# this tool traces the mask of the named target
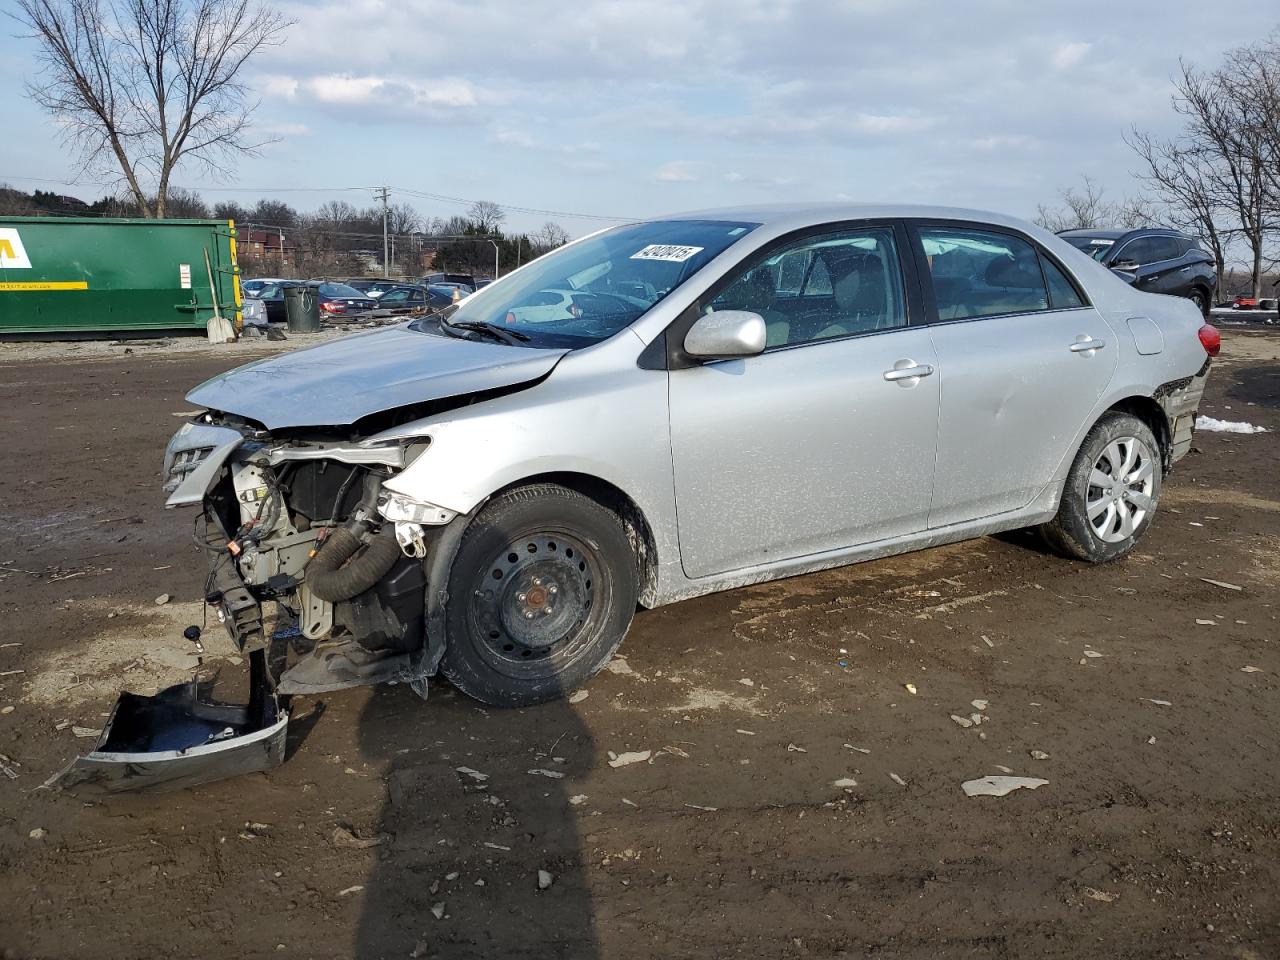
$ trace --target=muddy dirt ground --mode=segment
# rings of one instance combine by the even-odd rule
[[[1165,487],[1158,521],[1131,559],[1098,569],[1048,556],[1027,536],[1001,536],[641,612],[618,660],[590,685],[587,700],[518,711],[487,710],[436,683],[426,704],[402,685],[294,701],[290,760],[279,770],[176,794],[84,803],[38,787],[89,744],[72,727],[99,728],[121,685],[146,693],[183,675],[191,660],[179,631],[199,619],[203,564],[189,537],[192,516],[160,509],[159,457],[192,384],[244,358],[215,350],[57,358],[0,356],[0,750],[17,779],[0,776],[0,952],[18,958],[259,957],[666,957],[1280,957],[1280,644],[1276,600],[1280,559],[1280,336],[1230,331],[1202,412],[1271,429],[1255,436],[1204,433]],[[1002,798],[966,798],[961,781],[1008,770],[1049,782]],[[608,752],[645,751],[652,762],[611,768]],[[221,644],[225,678],[243,670]]]

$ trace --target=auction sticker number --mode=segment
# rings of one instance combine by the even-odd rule
[[[675,245],[651,244],[632,255],[630,259],[673,262],[680,263],[686,261],[704,249],[702,247]]]

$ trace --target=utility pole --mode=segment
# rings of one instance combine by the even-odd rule
[[[494,256],[494,270],[493,281],[498,280],[499,260],[499,245],[497,241],[490,238],[485,238],[493,245],[495,253]]]
[[[378,188],[378,195],[382,202],[383,255],[383,276],[388,278],[390,274],[389,265],[388,220],[388,187],[384,186]]]

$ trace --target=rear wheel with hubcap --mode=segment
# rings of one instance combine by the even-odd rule
[[[466,529],[451,571],[446,609],[447,646],[440,669],[457,687],[474,698],[498,706],[518,706],[542,702],[567,694],[600,669],[620,643],[631,622],[639,592],[636,561],[623,525],[616,514],[584,495],[556,484],[536,484],[506,492],[487,504]]]
[[[1115,413],[1105,416],[1088,434],[1069,472],[1057,516],[1042,528],[1049,543],[1065,555],[1090,562],[1107,562],[1128,553],[1150,525],[1159,498],[1162,476],[1162,463],[1159,445],[1147,425],[1132,415]]]

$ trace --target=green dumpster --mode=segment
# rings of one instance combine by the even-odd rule
[[[286,307],[287,329],[291,332],[317,332],[320,328],[319,307],[316,288],[306,285],[293,285],[285,288],[284,294]]]
[[[241,297],[236,259],[234,222],[224,220],[161,220],[77,217],[0,217],[0,335],[12,333],[52,334],[157,329],[204,329],[213,314],[215,297],[222,315],[239,327]]]

